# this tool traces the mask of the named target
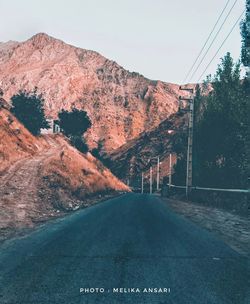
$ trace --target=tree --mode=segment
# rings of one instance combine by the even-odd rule
[[[106,153],[102,152],[103,148],[103,143],[104,142],[100,141],[99,140],[97,148],[92,149],[91,154],[96,158],[102,162],[107,168],[111,169],[112,165],[112,162],[110,158]]]
[[[249,121],[247,107],[249,103],[248,95],[247,91],[249,87],[240,78],[240,62],[234,63],[229,52],[227,53],[218,67],[215,76],[210,78],[209,91],[207,83],[203,86],[196,88],[195,106],[194,110],[195,114],[194,129],[193,158],[193,183],[198,186],[229,188],[245,188],[247,180],[247,142]],[[186,144],[183,151],[179,151],[175,143],[174,147],[176,150],[179,158],[175,170],[174,180],[184,181],[183,171],[185,173],[186,155]],[[179,142],[184,141],[185,137],[180,134],[182,138]]]
[[[87,112],[74,108],[71,112],[64,110],[63,110],[58,114],[58,118],[59,118],[58,122],[63,132],[70,140],[72,144],[73,145],[80,151],[84,153],[88,152],[88,148],[84,140],[83,135],[91,126],[92,124],[90,119],[88,116]]]
[[[243,64],[247,69],[247,76],[249,81],[250,79],[249,71],[250,63],[250,0],[246,0],[246,13],[245,20],[242,21],[241,26],[242,43],[241,54],[241,60]]]
[[[249,114],[250,110],[250,0],[246,0],[246,12],[245,19],[242,21],[241,26],[242,43],[241,54],[241,60],[246,69],[246,76],[243,83],[243,87],[245,91],[246,100],[247,100],[246,110]],[[246,163],[246,170],[248,173],[248,182],[249,180],[248,188],[250,185],[250,125],[248,121],[248,123],[247,134],[245,138],[246,144],[246,152],[247,156]]]
[[[11,106],[11,111],[24,125],[34,136],[40,134],[40,129],[43,128],[49,129],[49,125],[45,117],[44,104],[44,100],[41,95],[37,95],[36,90],[31,93],[25,92],[27,91],[20,92],[11,98],[12,108]]]
[[[245,140],[247,123],[246,98],[242,81],[240,78],[240,66],[239,62],[235,63],[228,52],[221,62],[212,81],[212,91],[206,96],[201,97],[204,110],[196,124],[195,133],[195,150],[197,162],[196,175],[196,181],[199,181],[200,185],[206,186],[225,187],[244,187],[246,182],[245,169],[246,149]]]
[[[175,165],[174,166],[173,183],[177,185],[185,185],[186,181],[186,170],[187,164],[186,166],[187,156],[187,148],[188,138],[187,133],[188,132],[184,131],[179,130],[181,131],[173,135],[172,143],[172,147],[173,151],[177,154],[177,161]]]
[[[64,110],[61,111],[58,115],[59,120],[59,124],[64,134],[69,137],[72,136],[81,136],[90,128],[92,124],[89,117],[88,116],[87,112],[74,108],[71,112]]]

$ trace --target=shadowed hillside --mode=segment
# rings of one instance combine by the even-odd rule
[[[139,137],[132,140],[112,153],[109,160],[111,171],[126,182],[129,177],[131,185],[140,186],[141,173],[144,172],[145,182],[148,183],[149,171],[151,164],[153,167],[153,179],[156,180],[156,169],[157,157],[159,156],[161,164],[160,166],[161,174],[161,179],[169,174],[169,155],[172,151],[173,155],[173,165],[176,161],[176,157],[173,150],[173,144],[178,138],[179,132],[185,132],[187,125],[187,114],[174,114],[169,118],[162,122],[158,127],[151,131],[142,133]]]

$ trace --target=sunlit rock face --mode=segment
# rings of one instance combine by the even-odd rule
[[[46,115],[51,118],[56,118],[61,109],[69,109],[76,107],[87,111],[92,121],[92,127],[85,136],[91,148],[101,146],[103,151],[110,152],[136,137],[143,131],[147,131],[155,127],[177,110],[179,93],[178,85],[150,80],[137,73],[127,71],[115,62],[107,59],[96,52],[75,47],[67,44],[44,33],[41,33],[22,43],[11,41],[4,43],[0,43],[0,88],[4,93],[4,97],[7,101],[20,90],[32,91],[36,89],[38,93],[42,93],[45,100]]]

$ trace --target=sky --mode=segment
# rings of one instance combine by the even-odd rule
[[[23,41],[40,32],[44,32],[54,37],[81,48],[94,50],[115,61],[126,69],[140,73],[151,79],[175,83],[182,83],[227,1],[228,0],[191,0],[187,1],[181,0],[0,0],[0,41],[5,42],[10,40]],[[245,0],[238,0],[216,41],[194,78],[187,81],[197,81],[218,48],[245,7]],[[238,24],[205,74],[214,74],[221,57],[229,50],[236,61],[240,55],[241,39],[239,25]],[[235,1],[231,0],[223,16],[225,16]]]

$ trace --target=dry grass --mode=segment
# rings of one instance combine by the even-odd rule
[[[114,176],[108,169],[104,167],[102,163],[93,157],[90,153],[84,154],[80,153],[76,149],[69,145],[67,141],[61,136],[57,136],[55,139],[60,147],[63,147],[56,154],[46,160],[41,170],[41,176],[43,179],[43,189],[45,188],[50,195],[49,196],[54,203],[56,202],[58,209],[58,204],[61,206],[69,205],[79,204],[79,200],[83,200],[91,196],[101,193],[106,193],[110,191],[129,191],[129,188]]]
[[[4,173],[7,168],[13,163],[22,158],[33,155],[38,152],[45,148],[45,143],[40,141],[29,132],[9,111],[1,107],[0,112],[0,175]]]
[[[90,153],[86,154],[82,154],[70,145],[66,138],[61,135],[49,135],[34,137],[7,109],[0,109],[0,207],[1,211],[0,216],[0,240],[16,235],[24,228],[33,227],[35,223],[41,222],[53,217],[62,215],[67,211],[75,210],[81,207],[90,205],[101,199],[100,195],[108,194],[119,191],[124,192],[131,190],[119,180],[99,161],[94,158]]]

